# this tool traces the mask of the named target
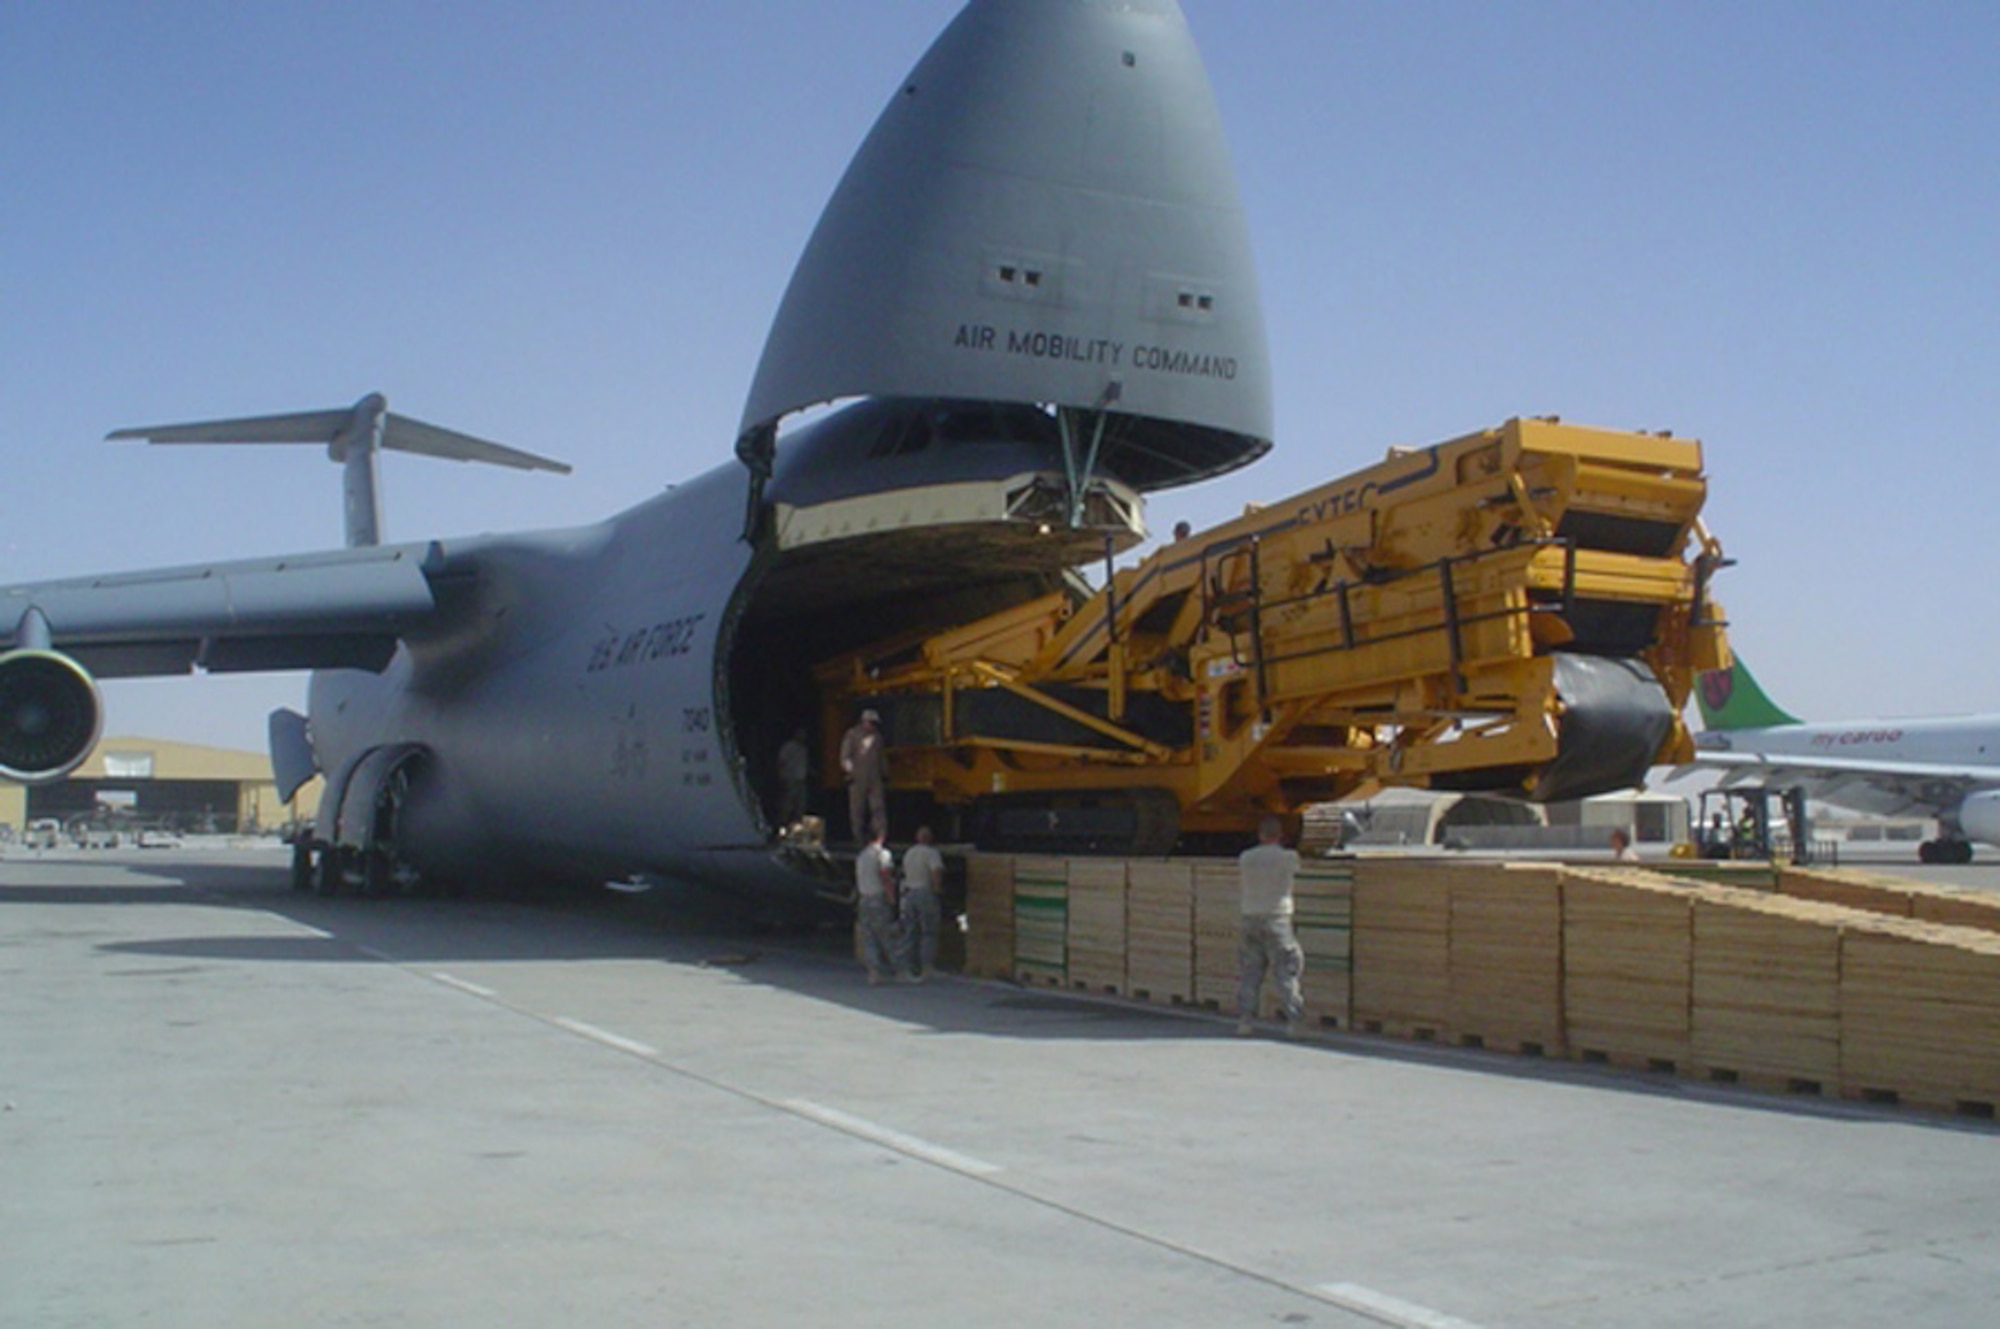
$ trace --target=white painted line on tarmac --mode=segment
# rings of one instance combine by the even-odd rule
[[[497,993],[493,990],[443,972],[434,972],[431,976],[434,980],[453,988],[479,997],[491,999],[496,997]]]
[[[988,1176],[1002,1171],[999,1166],[882,1125],[809,1100],[792,1099],[783,1101],[782,1106],[800,1115],[855,1136],[881,1144],[897,1152],[973,1176]]]
[[[656,1058],[660,1056],[658,1049],[586,1023],[562,1017],[552,1017],[552,1022],[561,1027],[607,1046],[643,1057]]]
[[[1475,1323],[1354,1283],[1341,1282],[1320,1285],[1312,1290],[1317,1295],[1345,1309],[1351,1310],[1400,1329],[1480,1329]]]

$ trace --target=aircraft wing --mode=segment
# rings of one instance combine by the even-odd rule
[[[1955,812],[1968,794],[1983,789],[2000,787],[2000,773],[1990,768],[1848,758],[1807,758],[1776,753],[1698,751],[1694,766],[1720,770],[1724,785],[1752,783],[1803,786],[1809,798],[1875,815],[1937,814]]]
[[[378,670],[386,666],[401,633],[431,616],[437,608],[429,578],[442,559],[434,541],[152,570],[0,587],[0,650],[31,646],[55,648],[101,679],[176,674],[199,668],[215,672],[349,667]]]

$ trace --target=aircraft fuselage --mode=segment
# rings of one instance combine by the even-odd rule
[[[1877,760],[1929,765],[1992,766],[2000,773],[2000,715],[1973,715],[1949,718],[1880,719],[1827,723],[1809,723],[1723,731],[1706,731],[1697,737],[1697,746],[1704,750],[1771,754],[1810,759]]]
[[[507,867],[585,879],[683,867],[727,849],[760,848],[768,838],[720,711],[718,651],[753,549],[735,537],[744,480],[740,468],[724,467],[593,527],[446,544],[440,630],[411,639],[383,674],[335,670],[314,675],[309,716],[322,770],[338,772],[381,744],[416,744],[424,751],[396,836],[400,852],[423,871],[455,876]]]

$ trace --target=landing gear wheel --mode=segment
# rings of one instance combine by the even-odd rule
[[[295,839],[292,844],[291,871],[291,887],[294,892],[304,893],[313,889],[313,862],[310,842],[304,839]]]
[[[378,849],[362,850],[362,880],[360,892],[364,897],[374,898],[391,894],[395,885],[390,861],[385,853]]]
[[[435,894],[426,881],[416,870],[398,859],[391,849],[377,846],[362,853],[363,894],[373,897],[382,896],[415,897]]]
[[[341,893],[344,875],[342,852],[338,846],[328,844],[319,851],[315,887],[318,896],[330,898]]]

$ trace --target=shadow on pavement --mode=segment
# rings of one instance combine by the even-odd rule
[[[664,889],[635,897],[611,892],[555,899],[330,899],[293,893],[286,864],[200,860],[122,864],[107,857],[82,864],[0,862],[0,910],[12,905],[221,907],[281,918],[320,934],[167,936],[101,945],[107,953],[217,961],[284,963],[390,963],[420,967],[486,963],[617,960],[726,970],[741,980],[911,1024],[923,1035],[963,1034],[1012,1039],[1211,1040],[1234,1044],[1233,1019],[1198,1008],[1149,1005],[1121,998],[949,976],[921,985],[866,986],[845,926],[777,932],[752,927],[732,904],[698,888]],[[1675,1076],[1331,1030],[1284,1044],[1288,1054],[1356,1056],[1500,1077],[1571,1085],[1580,1091],[1665,1096],[1755,1112],[2000,1135],[1996,1122],[1804,1095],[1782,1096]],[[81,867],[106,878],[100,885],[73,885]]]

